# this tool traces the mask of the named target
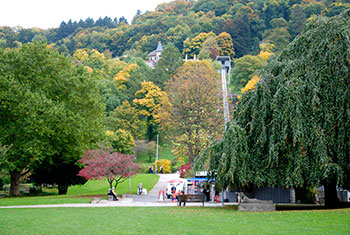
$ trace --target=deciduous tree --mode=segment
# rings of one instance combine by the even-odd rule
[[[155,68],[153,71],[153,76],[152,80],[154,84],[162,88],[164,87],[164,83],[168,81],[175,74],[177,69],[184,63],[183,60],[182,56],[178,49],[173,45],[175,44],[168,44],[164,49],[161,55],[160,60],[156,63]]]
[[[291,39],[291,36],[288,30],[288,22],[283,18],[277,18],[271,20],[271,28],[267,30],[263,33],[263,36],[264,40],[275,45],[274,50],[275,51],[279,51],[285,48],[289,43]]]
[[[266,60],[259,56],[246,55],[242,57],[234,60],[235,66],[232,70],[231,79],[232,84],[235,86],[234,92],[239,92],[241,88],[243,88],[247,83],[259,69],[264,68],[262,67],[266,64]]]
[[[233,43],[235,53],[235,57],[241,57],[249,53],[250,48],[251,44],[251,40],[250,28],[248,24],[244,20],[240,19],[235,19],[231,20],[228,20],[223,26],[223,31],[228,33],[231,35]]]
[[[124,100],[121,106],[117,107],[114,111],[110,112],[110,116],[107,117],[105,121],[105,126],[107,130],[111,130],[114,131],[119,129],[123,129],[126,130],[131,133],[134,139],[139,139],[139,140],[144,138],[146,134],[147,125],[145,120],[140,119],[138,112],[138,111],[135,107],[130,105],[130,103],[126,100]]]
[[[0,161],[1,167],[9,170],[11,177],[11,186],[10,191],[11,195],[19,195],[19,182],[21,175],[30,171],[33,167],[46,159],[57,158],[55,162],[71,163],[76,161],[82,153],[97,137],[102,130],[102,119],[104,110],[103,103],[99,95],[96,79],[82,66],[77,66],[69,59],[48,48],[46,43],[27,43],[18,49],[0,51],[0,140],[3,144],[12,146],[7,153],[4,161]]]
[[[56,157],[51,159],[46,159],[40,162],[40,164],[36,164],[33,168],[32,174],[30,175],[30,179],[34,181],[36,185],[48,184],[57,185],[58,187],[58,194],[61,195],[66,194],[69,186],[74,185],[78,185],[84,184],[87,180],[77,175],[82,168],[82,167],[77,165],[76,162],[64,163],[61,158]]]
[[[138,166],[134,161],[134,156],[132,155],[123,154],[116,152],[112,153],[112,149],[108,149],[104,147],[99,148],[101,149],[94,150],[90,150],[86,151],[85,155],[78,161],[87,166],[79,172],[79,176],[81,176],[88,180],[98,180],[106,178],[111,188],[113,187],[113,182],[115,189],[118,184],[124,182],[129,176],[136,175]]]
[[[219,74],[213,69],[207,61],[187,61],[184,65],[168,84],[166,89],[169,95],[170,102],[174,107],[169,106],[171,117],[163,121],[163,125],[169,123],[172,130],[172,134],[175,141],[182,145],[183,148],[191,163],[209,143],[211,139],[216,139],[223,132],[223,116],[220,111],[221,105],[221,90]]]
[[[219,55],[226,56],[230,56],[232,60],[235,54],[233,43],[231,35],[225,32],[221,32],[217,37],[216,40],[218,44],[219,48]]]
[[[215,37],[213,36],[209,36],[203,43],[202,47],[198,55],[198,58],[201,59],[205,59],[209,60],[210,59],[214,61],[219,54],[219,47]]]
[[[216,35],[212,32],[208,33],[201,33],[199,34],[191,40],[188,40],[184,42],[184,47],[183,54],[188,54],[189,58],[193,58],[195,56],[193,55],[198,55],[203,44],[206,39],[211,36],[215,37]]]
[[[132,135],[128,131],[121,129],[119,129],[115,131],[106,131],[107,139],[107,140],[110,144],[113,150],[113,151],[118,152],[124,154],[133,154],[135,145],[134,139]]]
[[[157,131],[160,121],[160,111],[162,105],[167,105],[169,102],[167,93],[163,91],[158,87],[153,84],[153,82],[142,82],[142,89],[135,93],[135,98],[133,102],[136,107],[137,107],[139,115],[143,116],[147,118],[147,135],[149,141],[153,140],[158,130]]]

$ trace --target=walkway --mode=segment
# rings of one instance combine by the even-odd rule
[[[147,195],[128,195],[127,197],[133,198],[134,202],[156,202],[158,201],[159,191],[162,190],[166,191],[167,182],[170,180],[175,179],[180,179],[179,174],[159,174],[160,177],[158,182],[157,183],[150,192],[149,191]],[[171,202],[170,198],[165,200]]]

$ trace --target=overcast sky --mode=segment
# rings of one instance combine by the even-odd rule
[[[170,0],[1,0],[0,26],[8,26],[12,27],[19,26],[26,28],[38,27],[44,29],[58,27],[63,20],[67,22],[70,18],[74,21],[84,20],[89,17],[93,18],[95,21],[100,17],[104,18],[106,16],[113,18],[124,16],[130,22],[138,9],[143,13],[147,11],[153,11],[159,3],[170,2]]]

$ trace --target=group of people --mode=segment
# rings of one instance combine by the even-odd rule
[[[149,173],[153,174],[154,173],[153,166],[150,166],[149,169]],[[163,174],[163,167],[161,166],[159,170],[159,173]]]

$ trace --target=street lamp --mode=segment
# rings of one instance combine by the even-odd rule
[[[155,175],[157,172],[157,168],[158,154],[158,150],[159,138],[159,134],[157,134],[157,141],[156,150],[156,154],[155,169]]]

